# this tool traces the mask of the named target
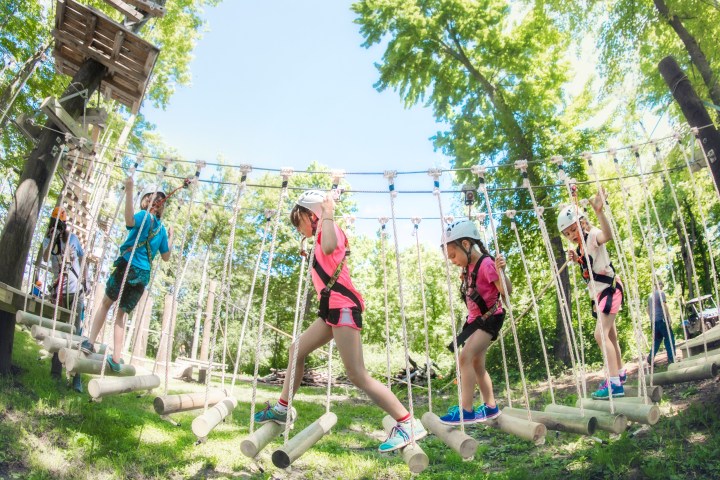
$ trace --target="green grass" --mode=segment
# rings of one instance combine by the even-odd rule
[[[130,478],[154,479],[207,478],[406,478],[411,477],[399,454],[383,455],[377,453],[383,412],[353,388],[336,387],[332,409],[339,418],[334,430],[295,463],[288,474],[273,467],[269,454],[282,443],[276,439],[254,462],[240,454],[240,442],[248,433],[251,389],[246,383],[235,390],[239,403],[231,418],[214,429],[206,443],[197,445],[189,426],[197,412],[173,415],[182,424],[178,428],[156,416],[152,407],[153,396],[119,395],[95,403],[49,378],[49,360],[38,361],[38,349],[27,335],[17,331],[13,361],[21,370],[19,375],[0,384],[0,478],[88,478],[99,479]],[[481,442],[474,460],[466,462],[432,435],[420,443],[431,463],[418,479],[472,478],[537,479],[574,478],[719,478],[720,470],[720,423],[717,388],[714,384],[708,389],[688,385],[677,387],[677,397],[692,403],[682,411],[665,402],[662,407],[671,412],[643,436],[597,434],[602,443],[577,435],[549,432],[545,446],[538,447],[493,429],[477,426],[466,429]],[[293,402],[300,414],[293,435],[324,413],[325,389],[304,387]],[[434,412],[439,413],[455,401],[452,387],[445,398],[435,398]],[[260,385],[258,403],[276,398],[279,388]],[[202,386],[174,382],[170,391],[198,391]],[[419,416],[427,410],[426,402],[417,402],[416,411]],[[404,399],[406,389],[398,387],[395,392]]]

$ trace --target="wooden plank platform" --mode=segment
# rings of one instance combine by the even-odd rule
[[[39,316],[42,303],[40,299],[33,297],[27,302],[27,308],[24,308],[25,304],[25,296],[24,292],[0,282],[0,310],[14,314],[19,310],[24,310]],[[52,318],[54,313],[53,303],[48,298],[42,310],[42,316],[46,318]],[[59,308],[58,321],[68,322],[70,318],[70,311],[61,307]]]
[[[705,333],[686,341],[680,341],[676,343],[676,349],[684,351],[685,356],[698,355],[704,352],[704,341],[707,341],[708,350],[711,350],[720,346],[720,323],[714,327],[705,331]]]
[[[92,59],[102,64],[109,70],[99,88],[106,98],[116,100],[131,109],[132,113],[137,113],[146,91],[150,76],[159,55],[159,49],[99,11],[78,3],[74,0],[57,0],[55,27],[52,32],[55,42],[54,54],[57,72],[72,76],[76,74],[80,66],[88,59]]]

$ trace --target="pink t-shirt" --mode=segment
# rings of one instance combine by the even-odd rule
[[[337,247],[330,255],[326,255],[322,250],[321,246],[322,232],[318,235],[317,244],[315,248],[315,257],[319,265],[325,272],[328,276],[332,277],[337,267],[345,256],[347,249],[347,239],[343,231],[335,224],[334,225],[337,241]],[[356,307],[356,304],[349,298],[334,290],[331,290],[329,302],[329,309],[349,308]],[[361,295],[354,287],[351,280],[346,262],[342,269],[337,281],[337,283],[345,287],[353,293],[361,303],[362,311],[365,308],[364,301]],[[325,284],[313,268],[312,275],[313,283],[318,294],[318,298],[320,298],[320,291],[325,288]]]
[[[478,271],[474,288],[478,292],[485,302],[489,309],[498,301],[499,292],[494,282],[500,279],[499,278],[493,257],[486,257],[482,262]],[[477,318],[481,316],[481,312],[477,304],[468,297],[467,301],[468,315],[468,323],[472,323]],[[500,304],[493,314],[499,314],[503,312],[502,306]],[[468,267],[470,273],[474,272],[475,264],[470,264]]]

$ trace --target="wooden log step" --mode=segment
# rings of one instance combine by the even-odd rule
[[[287,468],[298,458],[319,441],[325,435],[326,435],[337,422],[337,417],[332,411],[324,414],[317,420],[291,438],[285,446],[273,452],[272,457],[272,461],[275,466],[279,468]]]
[[[660,418],[660,411],[657,405],[648,405],[637,403],[617,402],[613,402],[615,412],[623,414],[631,421],[651,425],[656,424]],[[576,404],[579,406],[581,402],[584,408],[606,412],[610,412],[610,404],[609,400],[579,399]]]
[[[662,386],[657,385],[653,385],[652,387],[648,385],[646,388],[647,392],[647,396],[651,399],[653,403],[659,403],[662,397],[663,391]],[[633,385],[625,384],[624,387],[625,398],[630,397],[637,397],[640,395],[637,384]]]
[[[544,445],[547,429],[543,424],[537,422],[531,421],[526,418],[519,418],[508,415],[501,415],[486,422],[489,425],[498,428],[504,432],[532,442],[536,445]]]
[[[105,361],[105,354],[95,353],[87,354],[83,352],[76,349],[72,349],[65,347],[59,349],[58,354],[59,359],[61,363],[65,364],[69,358],[74,357],[80,357],[91,360],[100,362]]]
[[[206,397],[205,391],[201,392],[173,394],[155,397],[153,404],[155,411],[160,415],[164,415],[198,409],[204,408]],[[225,390],[211,389],[208,393],[207,397],[208,405],[213,406],[227,397],[229,393]]]
[[[232,412],[237,405],[237,399],[233,396],[228,396],[202,414],[194,419],[191,426],[191,429],[198,439],[205,439],[211,431]]]
[[[690,357],[680,362],[675,362],[668,365],[667,371],[672,371],[682,369],[693,366],[714,363],[720,364],[720,352],[717,350],[708,351],[707,357],[703,354],[696,356]]]
[[[718,364],[711,362],[710,363],[695,365],[680,369],[653,374],[652,382],[659,385],[669,385],[708,379],[717,377],[718,373]]]
[[[568,413],[529,411],[532,421],[541,423],[551,430],[560,431],[585,435],[593,435],[597,427],[597,420],[594,416],[590,415],[581,416]],[[529,413],[525,410],[506,406],[503,410],[503,415],[510,415],[519,418],[527,419]]]
[[[29,327],[36,325],[51,329],[53,325],[53,320],[49,318],[39,316],[19,309],[16,313],[16,323]],[[71,334],[75,334],[75,327],[67,323],[55,321],[55,330]]]
[[[479,443],[477,440],[464,433],[458,429],[442,423],[437,415],[431,412],[427,412],[422,417],[422,422],[429,432],[435,435],[439,438],[449,447],[458,453],[464,460],[472,459],[478,447]]]
[[[104,362],[92,359],[85,358],[81,356],[70,356],[67,360],[65,364],[66,371],[70,374],[82,373],[94,375],[99,375],[101,374]],[[105,376],[122,377],[136,376],[136,371],[134,366],[130,365],[121,364],[118,373],[111,369],[109,365],[105,365]]]
[[[545,407],[545,412],[553,412],[581,416],[584,414],[585,417],[593,417],[597,420],[596,428],[610,433],[619,434],[625,431],[627,427],[627,417],[623,414],[604,412],[586,409],[581,410],[576,407],[553,404],[550,404]]]
[[[241,451],[247,458],[255,458],[259,452],[261,452],[272,440],[280,435],[284,432],[284,425],[271,421],[265,423],[252,434],[241,442]]]
[[[159,376],[152,374],[148,375],[144,375],[128,377],[118,377],[92,378],[88,384],[88,391],[90,395],[94,400],[98,400],[103,397],[112,395],[132,392],[142,390],[151,390],[158,387],[161,384]]]
[[[31,328],[31,336],[35,339],[39,341],[43,340],[47,337],[55,337],[55,338],[71,340],[76,342],[80,342],[84,340],[84,337],[63,332],[57,330],[56,329],[54,333],[51,328],[44,327],[39,325],[32,325]]]
[[[43,338],[42,342],[43,348],[50,353],[55,353],[60,351],[61,349],[66,348],[76,351],[78,348],[79,342],[75,340],[64,339],[50,336]],[[106,350],[107,345],[95,343],[94,346],[96,352],[103,354]]]

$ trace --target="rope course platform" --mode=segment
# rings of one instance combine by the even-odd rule
[[[29,299],[26,306],[25,304],[26,294],[15,288],[0,282],[0,310],[14,314],[19,310],[23,310],[29,313],[38,315],[42,308],[43,316],[46,314],[52,316],[55,310],[54,306],[51,302],[47,302],[43,305],[38,299]],[[58,320],[67,321],[70,317],[70,311],[62,307],[58,307]]]
[[[100,63],[108,69],[107,75],[100,86],[100,90],[107,99],[116,100],[127,107],[134,113],[138,112],[148,85],[151,73],[159,55],[159,49],[100,12],[71,0],[57,0],[55,26],[52,32],[55,42],[54,54],[56,69],[59,73],[74,76],[85,61],[91,59]]]

